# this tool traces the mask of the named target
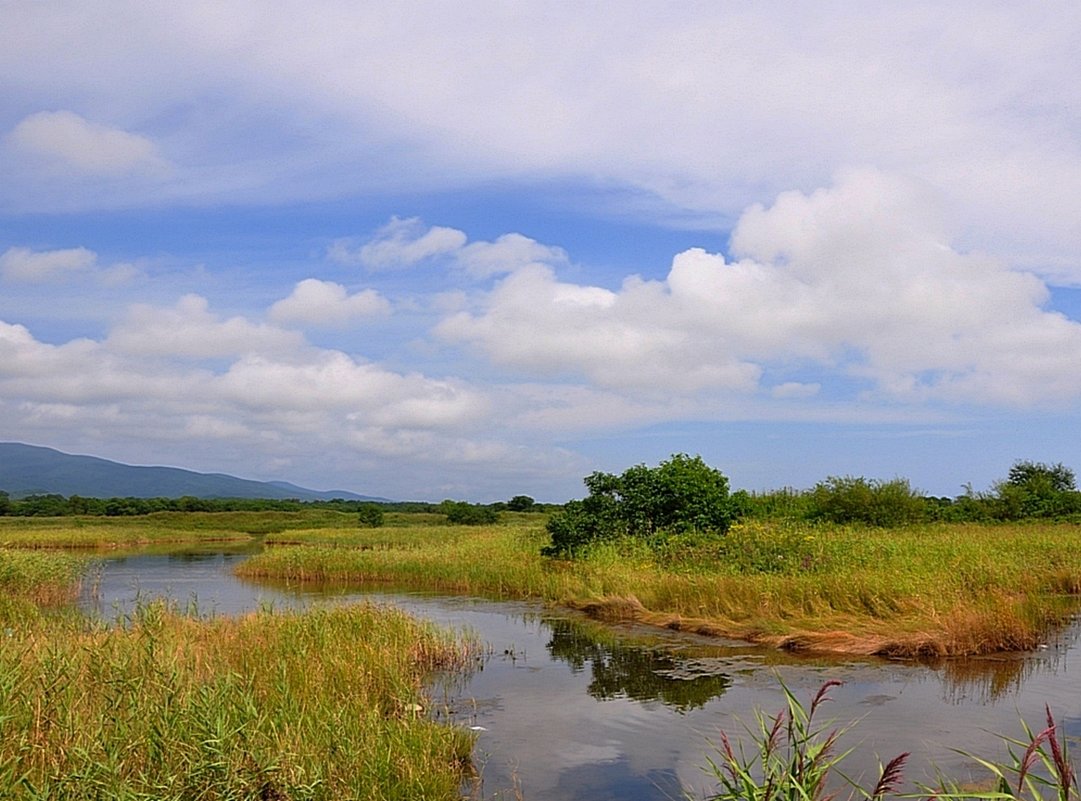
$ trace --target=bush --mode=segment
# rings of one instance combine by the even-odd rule
[[[440,505],[440,511],[445,514],[448,523],[460,525],[485,525],[494,523],[498,521],[498,513],[491,507],[459,501],[444,500]]]
[[[506,507],[509,511],[522,512],[527,512],[533,510],[536,504],[535,500],[531,497],[526,495],[517,495],[512,498],[506,503]]]
[[[1006,480],[997,484],[994,489],[994,517],[1005,520],[1015,520],[1031,517],[1061,517],[1081,512],[1081,494],[1076,491],[1074,472],[1060,463],[1052,465],[1027,461],[1017,461],[1011,468]]]
[[[728,530],[735,513],[728,494],[728,482],[724,475],[704,463],[700,456],[690,457],[685,454],[676,454],[654,469],[641,464],[630,468],[619,476],[596,471],[583,480],[590,493],[585,499],[568,503],[562,512],[553,516],[546,525],[552,543],[541,550],[547,556],[574,556],[582,547],[594,542],[626,536],[655,541],[669,535],[696,532],[723,534]]]
[[[382,527],[384,524],[384,513],[381,507],[374,503],[362,503],[358,509],[358,521],[361,527],[372,528]]]
[[[884,527],[901,525],[919,521],[925,515],[925,503],[920,494],[912,490],[907,480],[898,478],[889,481],[871,480],[847,476],[843,477],[831,477],[815,486],[810,495],[810,517],[827,520],[838,524],[859,523]]]

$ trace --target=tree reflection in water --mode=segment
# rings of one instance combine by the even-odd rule
[[[589,694],[600,701],[623,697],[638,701],[659,701],[682,712],[692,710],[721,695],[731,686],[732,680],[727,674],[696,670],[693,663],[657,650],[602,642],[588,632],[586,627],[576,621],[564,619],[551,619],[546,621],[552,636],[546,647],[552,658],[567,662],[575,672],[583,671],[588,664],[592,678],[588,688]]]

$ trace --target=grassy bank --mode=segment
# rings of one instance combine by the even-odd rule
[[[242,575],[304,581],[383,581],[504,598],[530,598],[582,608],[600,618],[633,619],[669,628],[749,639],[785,648],[912,656],[959,655],[1032,648],[1079,606],[1081,583],[1081,526],[1039,523],[998,525],[938,524],[893,529],[818,527],[802,523],[752,522],[737,525],[726,537],[717,540],[673,541],[660,551],[629,543],[600,545],[582,559],[561,562],[542,558],[537,552],[546,539],[541,520],[480,528],[437,526],[328,532],[316,529],[292,531],[266,540],[293,543],[270,548],[237,568]]]
[[[152,544],[249,541],[256,537],[298,529],[317,529],[328,532],[355,528],[357,516],[330,510],[313,509],[300,512],[160,512],[142,516],[120,517],[84,516],[54,517],[0,517],[0,548],[128,548]]]
[[[0,625],[5,631],[25,628],[40,623],[43,609],[53,609],[70,602],[77,596],[82,578],[90,562],[84,557],[65,553],[0,550]]]
[[[480,646],[439,631],[396,610],[368,605],[289,612],[263,612],[235,618],[197,619],[180,615],[160,601],[141,607],[123,627],[88,622],[69,607],[91,556],[59,550],[0,548],[0,799],[259,799],[457,799],[470,770],[471,733],[427,720],[422,682],[433,671],[469,669]],[[200,517],[163,531],[202,531],[213,540],[236,528],[237,519],[213,522]],[[150,529],[128,521],[98,528],[98,541],[129,545],[131,531]],[[36,522],[17,531],[26,545],[41,545],[34,534],[59,539],[56,526]]]
[[[237,618],[197,620],[174,614],[159,603],[142,608],[131,627],[84,630],[71,625],[11,634],[0,653],[0,797],[16,799],[152,798],[157,799],[456,799],[473,743],[468,732],[431,723],[419,712],[421,680],[427,671],[459,668],[472,660],[470,648],[400,613],[384,608],[357,606],[284,614],[259,613]]]

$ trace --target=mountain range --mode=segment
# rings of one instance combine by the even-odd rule
[[[54,449],[20,443],[0,443],[0,489],[14,498],[37,494],[75,495],[100,498],[123,497],[165,497],[295,499],[308,501],[340,498],[348,500],[387,500],[341,490],[321,491],[304,488],[287,482],[261,482],[218,473],[201,473],[174,467],[128,465],[92,456],[67,454]]]

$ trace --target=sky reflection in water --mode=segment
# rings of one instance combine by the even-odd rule
[[[1070,736],[1081,737],[1081,678],[1067,667],[1075,657],[1076,627],[1037,654],[948,662],[936,667],[874,660],[798,659],[773,651],[629,627],[613,628],[528,605],[402,592],[360,592],[355,588],[318,588],[245,582],[232,576],[232,569],[251,549],[209,549],[137,554],[108,560],[84,594],[83,608],[107,618],[129,613],[136,599],[165,596],[205,614],[232,614],[267,606],[282,608],[317,602],[367,598],[393,604],[442,625],[471,630],[490,646],[491,653],[471,676],[446,681],[433,687],[433,715],[456,725],[480,727],[476,751],[483,797],[513,797],[512,788],[518,785],[528,801],[576,799],[636,801],[679,798],[684,787],[704,793],[712,786],[702,769],[721,730],[738,736],[758,708],[772,715],[785,707],[779,681],[808,699],[827,678],[841,680],[824,709],[823,721],[860,722],[841,743],[857,750],[844,764],[851,775],[876,776],[878,764],[905,750],[913,752],[908,778],[930,781],[932,764],[960,778],[969,775],[970,762],[948,750],[955,747],[993,758],[1006,755],[998,734],[1019,735],[1021,715],[1034,727],[1041,723],[1048,703]]]

